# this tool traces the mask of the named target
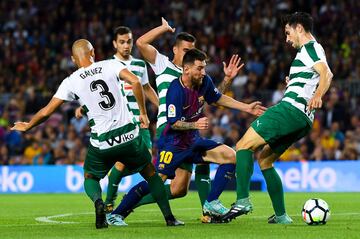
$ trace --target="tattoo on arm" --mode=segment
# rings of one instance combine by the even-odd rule
[[[172,129],[179,130],[187,130],[196,129],[195,122],[190,122],[176,121],[175,123],[171,125]]]
[[[222,94],[226,92],[228,89],[231,82],[231,80],[226,80],[228,81],[223,80],[218,86],[217,89],[218,87],[218,89]]]

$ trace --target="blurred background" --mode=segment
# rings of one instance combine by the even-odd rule
[[[74,118],[74,111],[77,106],[76,102],[66,104],[45,123],[25,134],[9,130],[15,121],[26,121],[49,101],[63,79],[76,69],[71,60],[71,45],[76,39],[83,38],[90,40],[95,48],[97,61],[109,58],[115,53],[111,43],[113,28],[124,24],[132,29],[135,40],[144,33],[152,28],[161,24],[161,17],[166,18],[171,26],[176,27],[176,32],[187,31],[197,38],[196,46],[206,52],[210,56],[206,71],[218,85],[223,78],[222,61],[228,62],[232,54],[239,54],[245,64],[244,68],[234,80],[230,90],[226,94],[245,102],[259,100],[266,106],[271,106],[280,100],[285,89],[285,77],[289,74],[290,64],[297,52],[285,43],[284,31],[280,20],[282,15],[298,11],[305,11],[311,14],[314,20],[314,35],[325,50],[328,63],[334,75],[331,87],[323,100],[323,108],[317,111],[312,132],[291,147],[281,156],[280,161],[351,161],[360,159],[360,60],[359,29],[360,1],[355,0],[339,1],[302,0],[294,1],[272,0],[210,0],[206,1],[196,0],[134,0],[130,1],[72,0],[36,0],[30,1],[15,0],[0,2],[0,165],[82,165],[86,154],[86,148],[89,141],[89,129],[86,118],[78,119]],[[244,113],[222,108],[207,107],[206,114],[212,122],[209,130],[201,132],[204,136],[234,147],[254,118]],[[172,46],[175,34],[168,33],[153,43],[159,51],[172,58]],[[154,144],[154,156],[156,156],[156,140],[155,136],[156,108],[152,105],[147,103]],[[148,65],[149,76],[152,86],[156,89],[154,73]],[[140,57],[135,45],[132,55]]]

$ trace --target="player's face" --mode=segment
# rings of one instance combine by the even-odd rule
[[[296,49],[300,47],[299,38],[296,28],[298,27],[292,27],[288,24],[286,24],[285,28],[286,42],[290,44],[292,47],[296,48]]]
[[[175,45],[173,49],[174,57],[177,61],[181,63],[183,58],[183,57],[188,50],[195,48],[195,43],[193,42],[184,41],[180,41],[178,45]]]
[[[120,35],[118,34],[115,42],[114,40],[113,42],[114,47],[119,55],[126,59],[130,56],[132,50],[133,44],[133,40],[131,32],[126,34]]]
[[[191,80],[192,84],[195,86],[200,86],[204,77],[206,74],[205,69],[206,63],[205,61],[195,60],[194,64],[189,66],[189,73]]]

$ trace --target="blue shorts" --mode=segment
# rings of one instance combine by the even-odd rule
[[[189,163],[193,163],[197,164],[200,163],[204,163],[203,156],[205,156],[207,151],[217,147],[222,144],[211,140],[198,137],[192,145],[188,148],[184,149],[180,149],[172,144],[168,143],[169,144],[159,145],[159,151],[155,166],[156,166],[158,173],[160,173],[168,176],[169,179],[173,179],[175,176],[175,171],[183,162]]]

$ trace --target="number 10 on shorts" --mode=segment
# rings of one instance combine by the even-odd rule
[[[173,153],[168,151],[161,151],[160,154],[160,163],[162,163],[169,164],[171,161],[173,157]]]

